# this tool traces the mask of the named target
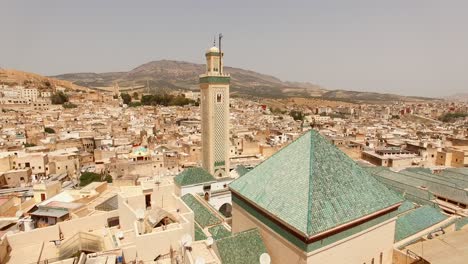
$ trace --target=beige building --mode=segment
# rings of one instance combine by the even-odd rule
[[[31,170],[30,168],[26,168],[24,169],[17,169],[4,172],[0,172],[0,183],[4,184],[5,186],[10,188],[15,187],[19,187],[23,185],[29,184],[31,180]]]

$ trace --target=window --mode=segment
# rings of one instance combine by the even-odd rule
[[[222,101],[222,95],[223,94],[219,93],[218,92],[217,97],[216,99],[218,103],[221,103]]]
[[[371,263],[372,264],[374,264],[374,258],[372,258]]]
[[[382,264],[383,262],[383,254],[381,251],[380,255],[379,264]]]

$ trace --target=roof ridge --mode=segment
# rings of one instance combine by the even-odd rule
[[[311,131],[311,130],[306,132],[302,134],[300,134],[297,138],[293,140],[289,143],[284,146],[270,156],[266,158],[256,165],[255,167],[257,167],[268,160],[269,159],[274,157],[278,155],[280,155],[280,151],[285,148],[297,141],[302,137],[304,136]],[[250,169],[250,171],[245,174],[247,174],[251,171]]]
[[[307,221],[306,219],[307,227],[306,225],[307,230],[307,234],[310,234],[312,230],[311,220],[312,216],[312,205],[311,207],[312,199],[312,192],[313,188],[312,184],[313,180],[312,181],[312,176],[314,172],[312,167],[313,157],[315,147],[313,138],[313,134],[312,130],[308,133],[310,133],[310,145],[308,149],[309,149],[309,168],[308,191],[308,195],[307,200],[308,198],[307,207]]]

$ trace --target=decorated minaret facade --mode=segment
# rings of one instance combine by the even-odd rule
[[[201,94],[201,108],[202,130],[202,164],[203,168],[216,177],[222,177],[229,176],[229,155],[230,151],[229,136],[229,90],[230,76],[223,71],[223,53],[221,50],[221,39],[222,35],[219,36],[219,48],[215,45],[206,51],[206,73],[201,75],[199,79]]]

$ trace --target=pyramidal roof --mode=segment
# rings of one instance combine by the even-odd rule
[[[212,175],[202,168],[196,167],[190,167],[186,169],[185,169],[174,178],[174,182],[180,186],[183,186],[199,184],[209,182],[216,181],[216,180]]]
[[[402,201],[400,196],[379,182],[350,158],[315,131],[310,131],[305,134],[263,162],[240,178],[231,183],[230,189],[252,203],[308,237],[372,214],[383,209],[390,207]]]

